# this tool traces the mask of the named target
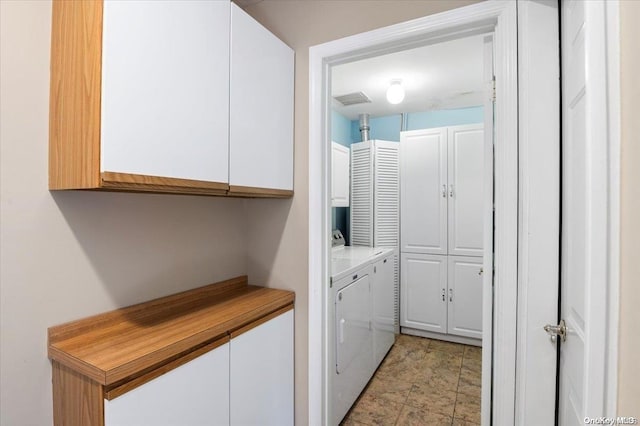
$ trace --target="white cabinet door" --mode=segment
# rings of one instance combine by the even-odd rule
[[[231,63],[229,165],[229,185],[289,190],[293,190],[293,125],[294,51],[285,44],[236,5],[232,3],[231,18]]]
[[[402,253],[401,258],[401,326],[423,330],[443,333],[447,333],[447,303],[446,299],[447,285],[447,256],[429,255],[424,254]]]
[[[413,253],[447,254],[447,129],[443,128],[401,132],[400,158],[401,217],[401,251]]]
[[[374,272],[371,292],[372,298],[372,315],[373,337],[374,359],[374,368],[379,365],[395,341],[394,326],[394,284],[395,280],[394,259],[395,255],[392,253],[386,257],[378,261],[374,265]]]
[[[448,310],[448,333],[456,335],[481,339],[482,335],[482,286],[483,280],[482,273],[482,257],[449,256],[448,287],[447,299],[449,303]]]
[[[332,207],[349,207],[350,168],[350,150],[349,148],[334,142],[332,142],[332,161],[331,165],[332,169]]]
[[[483,125],[472,125],[458,126],[448,128],[448,193],[449,197],[448,214],[448,253],[452,255],[483,256],[483,220],[484,196],[483,187],[484,165],[484,136]]]
[[[293,325],[294,311],[291,310],[231,339],[230,345],[230,424],[237,426],[282,426],[293,425],[294,401],[293,386],[294,382],[293,335]]]
[[[229,343],[225,344],[114,399],[104,401],[105,426],[164,426],[187,425],[193,426],[208,425],[229,425]]]
[[[105,1],[103,26],[101,122],[101,171],[105,171],[228,183],[229,75],[229,22],[230,4],[226,1],[187,1]]]

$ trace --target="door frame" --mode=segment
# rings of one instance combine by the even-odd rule
[[[518,247],[518,154],[517,9],[516,2],[488,1],[356,35],[311,47],[309,53],[310,90],[309,161],[309,425],[328,424],[329,376],[325,363],[330,346],[324,326],[327,316],[327,299],[330,265],[329,251],[330,219],[330,108],[330,66],[400,50],[475,34],[493,33],[496,84],[494,165],[496,178],[494,195],[495,215],[494,251],[495,257],[493,287],[494,299],[490,297],[492,287],[485,285],[485,300],[494,300],[488,312],[493,312],[493,327],[483,323],[483,340],[487,348],[500,347],[491,357],[483,356],[484,362],[493,362],[491,378],[484,374],[482,396],[482,424],[513,424],[515,403],[516,338],[516,323]],[[491,274],[486,274],[486,282],[491,283]],[[487,264],[484,270],[491,271],[493,265]]]
[[[530,15],[532,7],[546,1],[520,2],[489,1],[330,42],[310,48],[309,209],[309,425],[326,424],[328,392],[323,362],[329,347],[323,327],[326,313],[326,294],[329,272],[330,193],[330,143],[330,107],[327,103],[330,84],[329,66],[386,53],[403,46],[409,47],[430,40],[435,41],[495,28],[497,92],[496,111],[496,175],[516,177],[506,182],[496,182],[496,258],[493,327],[484,327],[485,339],[500,349],[493,360],[493,402],[486,397],[485,374],[483,380],[482,424],[516,424],[523,419],[527,408],[544,410],[531,399],[533,392],[522,392],[527,381],[524,361],[531,346],[526,344],[527,336],[533,336],[542,326],[525,314],[533,312],[533,298],[549,303],[537,286],[545,275],[535,274],[544,263],[534,256],[555,236],[558,245],[557,231],[550,229],[540,234],[539,218],[544,218],[547,205],[537,202],[535,194],[542,189],[537,183],[549,174],[546,164],[535,160],[543,154],[534,147],[544,135],[535,133],[535,104],[522,103],[522,97],[533,96],[537,88],[535,79],[543,73],[542,68],[536,68],[536,73],[526,71],[541,63],[532,56],[518,68],[516,35],[518,31],[521,52],[533,52],[536,37],[526,38],[528,30],[535,30],[536,17]],[[607,156],[603,172],[607,183],[590,188],[593,197],[607,203],[606,232],[601,236],[606,260],[606,302],[602,304],[607,324],[598,330],[604,346],[606,380],[602,399],[603,415],[615,417],[617,404],[620,210],[620,85],[619,0],[599,1],[603,3],[601,28],[606,54],[606,96],[602,118],[606,127],[606,141],[597,154]],[[529,375],[542,373],[534,368]],[[518,141],[508,145],[504,141]],[[547,202],[554,197],[550,192]]]

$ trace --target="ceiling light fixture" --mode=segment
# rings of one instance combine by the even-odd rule
[[[405,96],[405,91],[401,84],[403,80],[397,79],[393,79],[395,80],[391,80],[390,85],[386,93],[386,97],[389,103],[394,104],[398,104],[402,102]]]

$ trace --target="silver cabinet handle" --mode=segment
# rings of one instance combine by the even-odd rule
[[[442,185],[442,197],[446,199],[447,193],[446,185]]]
[[[442,301],[445,301],[445,295],[446,291],[444,287],[442,290]]]
[[[450,185],[449,186],[449,196],[452,197],[454,196],[454,185],[452,184]]]
[[[453,290],[451,287],[449,290],[449,302],[452,302],[453,300]]]

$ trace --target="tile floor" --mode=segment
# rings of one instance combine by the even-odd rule
[[[448,425],[457,426],[480,425],[481,348],[477,347],[405,335],[398,335],[395,344],[367,386],[341,424],[345,426],[370,425]]]

